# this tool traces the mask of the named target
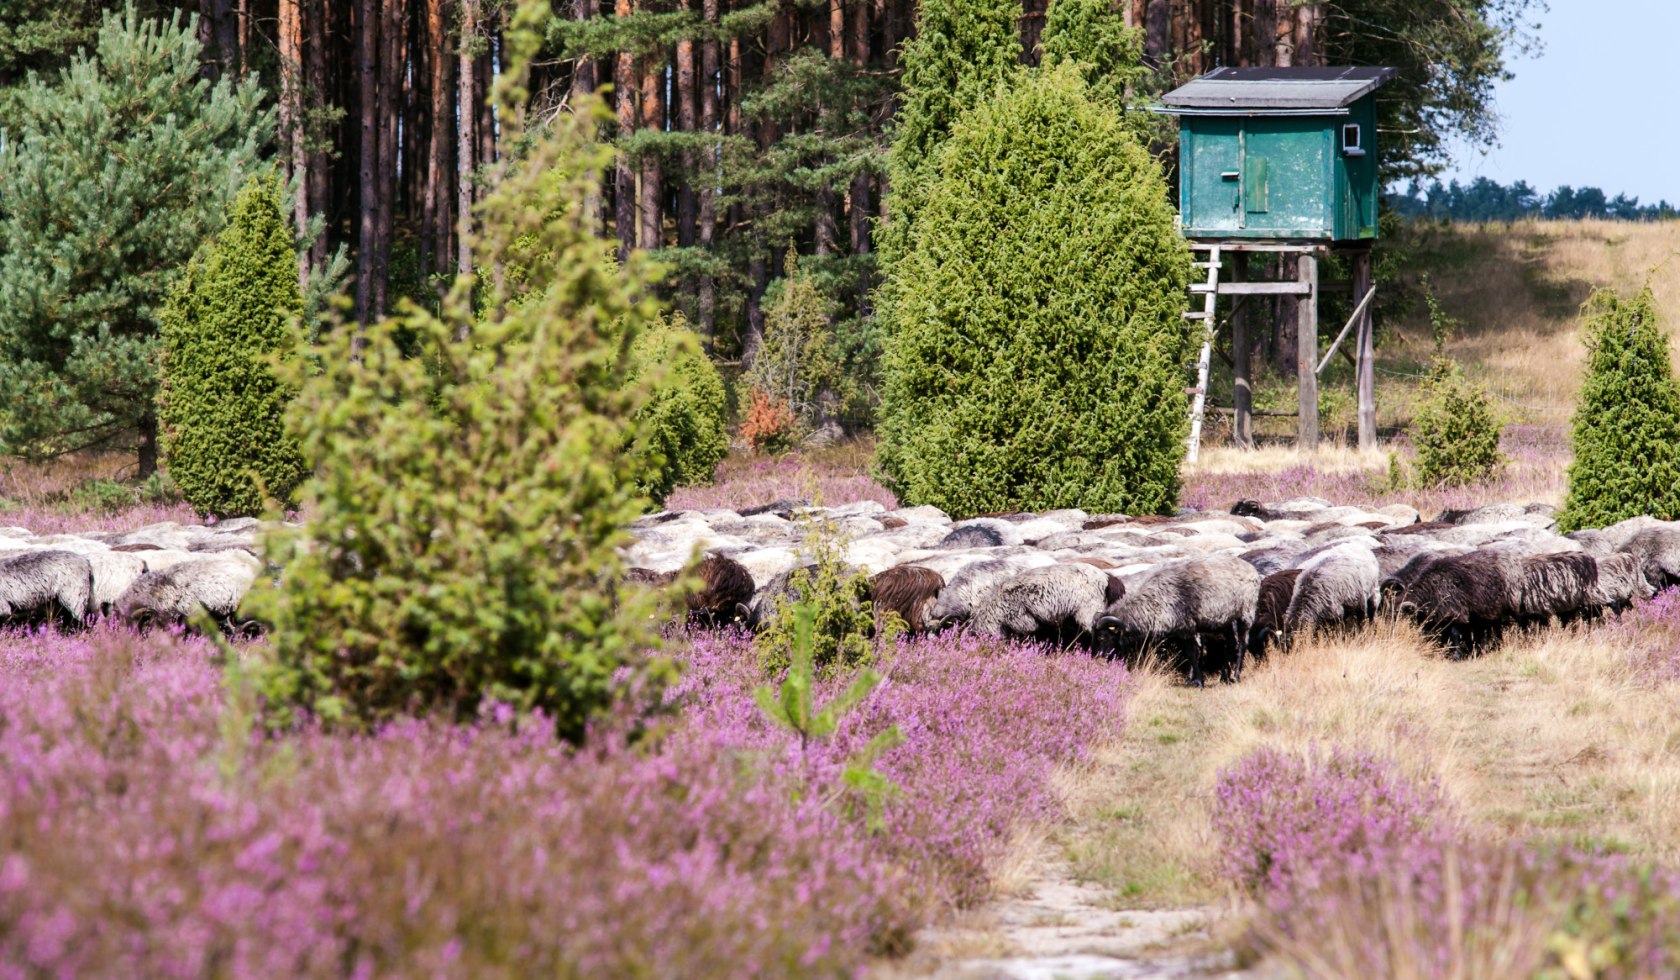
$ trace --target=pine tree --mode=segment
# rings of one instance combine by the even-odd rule
[[[527,0],[506,36],[511,65],[497,83],[500,117],[526,153],[479,206],[475,267],[497,268],[516,246],[554,260],[536,264],[517,292],[503,281],[458,277],[438,316],[411,306],[398,319],[327,334],[288,417],[315,472],[302,491],[310,522],[292,538],[271,538],[271,555],[288,569],[281,581],[250,599],[255,613],[273,625],[272,656],[259,681],[274,722],[284,725],[308,714],[336,727],[365,728],[411,712],[472,720],[488,701],[526,715],[540,711],[560,734],[574,739],[637,673],[655,642],[654,596],[623,585],[622,547],[629,523],[646,510],[644,460],[632,451],[641,392],[630,380],[632,346],[658,313],[647,293],[652,272],[638,254],[620,268],[585,207],[612,155],[590,141],[601,119],[593,97],[529,135],[511,101],[520,96],[536,46],[531,26],[547,5]]]
[[[780,292],[766,309],[764,339],[745,377],[749,385],[786,405],[807,430],[816,426],[826,409],[830,414],[842,399],[844,384],[825,301],[810,275],[802,270],[793,249],[789,249],[785,276],[780,282]]]
[[[254,82],[209,84],[200,77],[195,20],[145,21],[130,6],[124,13],[105,15],[93,53],[80,53],[53,83],[33,77],[12,105],[14,126],[0,165],[0,406],[0,451],[36,458],[139,438],[142,477],[155,469],[158,311],[176,275],[212,231],[266,145],[274,128]]]
[[[889,219],[882,230],[881,265],[888,270],[901,258],[909,243],[926,184],[935,179],[924,172],[959,115],[989,98],[1001,83],[1017,70],[1022,54],[1018,26],[1022,11],[1019,0],[927,0],[920,5],[916,37],[906,44],[901,58],[903,81],[893,125],[893,141],[888,154],[888,170],[892,194],[888,203]]]
[[[1190,265],[1158,165],[1109,108],[1093,101],[1072,66],[1028,76],[960,119],[937,155],[937,173],[905,259],[893,272],[900,301],[891,311],[879,464],[902,498],[960,513],[1076,506],[1105,511],[1160,512],[1175,505],[1187,410],[1184,391],[1193,339],[1182,318]]]
[[[1560,524],[1566,530],[1605,526],[1641,514],[1668,520],[1680,518],[1680,391],[1671,367],[1669,342],[1661,327],[1649,285],[1629,302],[1606,290],[1596,291],[1583,308],[1587,316],[1585,341],[1590,359],[1573,420],[1573,461],[1568,471],[1569,490]]]
[[[283,414],[293,391],[277,379],[267,359],[291,345],[292,321],[303,308],[297,278],[297,254],[282,203],[283,184],[272,171],[249,180],[227,213],[226,225],[190,263],[162,311],[161,385],[158,406],[162,452],[166,469],[186,500],[202,513],[224,516],[261,513],[267,496],[289,505],[306,469],[298,447],[284,432]]]

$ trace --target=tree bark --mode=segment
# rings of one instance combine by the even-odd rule
[[[709,27],[701,46],[700,126],[708,136],[717,136],[719,120],[720,51],[715,31],[719,16],[719,0],[702,0],[702,18]],[[709,253],[714,242],[716,227],[717,152],[709,146],[705,150],[705,165],[698,177],[700,184],[698,195],[697,238],[699,245]],[[716,332],[715,297],[716,283],[712,276],[702,273],[699,284],[698,311],[701,333],[706,339],[708,352],[715,350]]]
[[[695,45],[693,40],[685,38],[676,43],[675,75],[677,106],[677,129],[686,134],[695,134],[698,130],[698,112],[695,70]],[[699,161],[698,155],[691,149],[683,152],[683,172],[677,198],[677,244],[688,248],[695,245],[698,219],[696,194],[694,188]]]
[[[839,232],[836,216],[837,197],[833,188],[825,186],[818,192],[818,209],[814,234],[816,255],[829,255],[837,251]],[[846,35],[843,0],[828,0],[828,57],[837,64],[844,62]]]
[[[619,241],[618,258],[620,262],[627,261],[636,243],[636,173],[629,158],[621,148],[617,157],[615,199],[617,237]],[[627,140],[635,130],[639,97],[633,52],[619,50],[615,67],[614,90],[619,141]],[[615,0],[615,17],[628,18],[633,12],[632,0]]]
[[[380,14],[377,0],[359,0],[356,30],[359,97],[360,150],[358,179],[359,199],[356,311],[358,321],[365,324],[374,318],[374,283],[377,272],[377,245],[381,202],[379,197],[380,141],[378,87],[377,28]]]
[[[663,247],[663,170],[658,153],[644,153],[640,161],[640,219],[639,242],[642,249],[653,250]],[[665,98],[665,74],[664,51],[657,51],[644,57],[641,85],[641,121],[643,128],[658,133],[664,132]]]
[[[1171,10],[1168,0],[1147,0],[1145,11],[1145,54],[1157,60],[1164,59],[1170,55],[1171,35]]]
[[[1275,50],[1274,55],[1274,64],[1279,67],[1292,67],[1294,63],[1294,33],[1292,0],[1276,0],[1273,40]]]
[[[326,65],[327,23],[331,9],[327,0],[319,0],[301,6],[300,13],[307,22],[303,77],[300,81],[300,104],[307,107],[326,100],[323,94],[331,91]],[[299,124],[308,148],[307,176],[308,215],[325,214],[331,212],[332,174],[331,161],[325,149],[318,146],[320,135],[310,131],[310,119],[307,112]],[[310,244],[309,261],[314,268],[326,266],[332,239],[337,231],[330,222],[324,222],[321,234]]]
[[[1321,65],[1322,59],[1319,49],[1318,27],[1322,14],[1322,8],[1317,2],[1304,4],[1295,10],[1296,17],[1294,63],[1299,66],[1310,67]]]
[[[154,407],[149,405],[144,409],[139,422],[139,438],[137,468],[137,476],[142,480],[149,478],[157,471],[158,457],[158,421]]]
[[[446,57],[449,47],[442,0],[426,0],[425,16],[429,50],[429,146],[426,177],[426,211],[422,220],[431,240],[429,271],[440,276],[448,273],[451,257],[451,195],[447,177],[450,165],[450,146],[453,138],[451,92],[450,59]]]
[[[478,0],[460,0],[460,43],[457,65],[457,222],[456,273],[463,276],[472,274],[473,179],[476,166],[474,126],[477,116],[475,108],[479,97],[476,91],[476,73],[473,67],[473,51],[477,41],[477,14]]]
[[[852,178],[847,201],[850,223],[851,254],[859,256],[870,254],[872,248],[870,233],[870,174],[866,171],[861,171]],[[859,72],[866,70],[870,57],[870,7],[867,2],[859,2],[852,13],[851,59]],[[857,287],[857,303],[860,314],[866,316],[870,313],[869,298],[873,284],[867,270],[860,270]]]
[[[277,17],[277,34],[280,79],[279,120],[281,139],[289,150],[288,175],[293,187],[293,221],[299,238],[307,233],[309,221],[308,164],[303,125],[300,73],[302,69],[302,39],[298,0],[278,0]],[[298,275],[300,291],[307,285],[309,260],[305,253],[298,257]]]
[[[398,198],[398,139],[404,82],[405,29],[406,25],[404,0],[384,0],[381,4],[379,87],[379,166],[375,176],[379,184],[379,207],[373,276],[373,311],[375,318],[384,318],[389,311],[388,292],[388,272]]]

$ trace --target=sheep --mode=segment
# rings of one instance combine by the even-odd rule
[[[92,575],[92,588],[89,611],[102,616],[109,615],[120,597],[140,575],[148,570],[147,562],[139,555],[107,551],[87,554],[83,556],[90,564]]]
[[[1243,559],[1227,555],[1208,555],[1164,563],[1127,583],[1125,594],[1111,604],[1097,623],[1095,646],[1099,651],[1113,655],[1136,651],[1151,643],[1175,641],[1189,661],[1189,682],[1197,687],[1204,685],[1202,633],[1229,634],[1234,654],[1234,664],[1222,668],[1222,680],[1240,681],[1251,625],[1255,617],[1260,581],[1259,573]]]
[[[1008,557],[985,560],[969,564],[947,578],[946,585],[929,614],[931,623],[937,628],[967,622],[973,615],[978,602],[994,585],[1039,563],[1029,561],[1024,558]]]
[[[1654,592],[1643,574],[1638,559],[1631,554],[1618,553],[1597,558],[1597,576],[1589,592],[1588,601],[1583,610],[1585,616],[1595,618],[1606,610],[1619,614],[1629,608],[1635,598],[1649,598]]]
[[[1249,655],[1257,660],[1266,657],[1268,641],[1274,636],[1283,639],[1287,612],[1302,570],[1298,568],[1288,568],[1268,574],[1261,581],[1257,601],[1255,618],[1250,628],[1249,639]]]
[[[701,583],[700,589],[686,597],[687,621],[690,625],[713,627],[745,622],[750,616],[750,605],[756,589],[752,574],[738,562],[720,555],[709,555],[700,563],[697,573]]]
[[[1286,631],[1291,635],[1350,620],[1364,622],[1374,617],[1380,602],[1378,560],[1369,550],[1356,546],[1346,546],[1320,554],[1303,565],[1284,619]]]
[[[1064,563],[1026,570],[995,585],[976,606],[971,622],[974,631],[987,635],[1037,638],[1064,648],[1089,639],[1096,620],[1110,603],[1124,594],[1119,580],[1092,566],[1074,563]]]
[[[1515,612],[1518,623],[1525,628],[1549,624],[1553,616],[1566,623],[1578,618],[1589,603],[1598,578],[1598,563],[1592,556],[1576,552],[1527,556],[1522,562]]]
[[[130,624],[141,628],[159,625],[183,625],[200,608],[205,609],[224,631],[231,633],[239,624],[236,617],[240,603],[262,569],[262,562],[245,552],[236,551],[200,557],[159,570],[150,570],[138,577],[115,603],[117,614]]]
[[[930,627],[932,609],[945,585],[945,578],[933,569],[914,565],[898,565],[881,571],[871,578],[870,585],[873,608],[877,629],[884,628],[890,616],[896,615],[911,632],[920,632]]]
[[[1399,613],[1408,616],[1443,643],[1451,659],[1462,659],[1495,643],[1511,608],[1506,558],[1487,549],[1460,555],[1440,556],[1424,565],[1399,602]]]
[[[85,556],[62,550],[32,550],[0,558],[0,624],[26,624],[53,618],[56,611],[77,624],[84,624],[89,613],[93,589],[93,574],[91,565]]]
[[[1643,575],[1653,590],[1660,591],[1680,584],[1680,526],[1671,525],[1650,526],[1635,533],[1622,550],[1634,555],[1639,561]]]

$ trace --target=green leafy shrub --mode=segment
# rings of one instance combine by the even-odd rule
[[[938,152],[939,179],[931,186],[906,259],[895,267],[878,462],[899,498],[960,514],[1079,506],[1098,511],[1163,512],[1176,504],[1187,423],[1186,385],[1194,341],[1183,317],[1190,264],[1159,168],[1110,108],[1092,101],[1071,65],[1027,76],[960,119]]]
[[[302,309],[295,244],[282,202],[283,185],[277,174],[270,172],[250,178],[228,210],[225,225],[193,259],[172,291],[162,313],[162,378],[158,400],[162,455],[180,494],[199,512],[221,516],[257,514],[264,509],[266,495],[290,506],[307,469],[297,443],[286,435],[283,415],[295,388],[276,377],[271,359],[291,346],[293,322]]]
[[[776,597],[774,623],[754,640],[763,667],[772,674],[791,667],[801,641],[810,643],[810,658],[817,672],[824,676],[866,665],[874,659],[872,639],[874,622],[867,575],[846,565],[844,544],[830,525],[819,519],[808,519],[803,552],[811,563],[809,567],[797,569],[789,577],[790,594]],[[802,621],[809,620],[810,637],[803,641],[798,632]]]
[[[717,466],[727,454],[729,441],[726,426],[726,393],[722,379],[680,312],[667,321],[659,321],[640,333],[630,350],[629,382],[647,385],[646,399],[633,417],[641,451],[646,457],[643,490],[659,505],[675,486],[710,484]]]
[[[810,276],[800,271],[795,250],[788,249],[785,277],[779,282],[779,292],[766,308],[762,341],[745,376],[748,385],[784,403],[806,429],[814,428],[824,416],[830,416],[846,400],[849,386],[843,374],[824,297]]]
[[[1491,480],[1503,466],[1506,459],[1498,447],[1504,417],[1485,388],[1467,377],[1458,363],[1439,358],[1409,431],[1416,451],[1415,482],[1422,487],[1462,486]]]
[[[1584,306],[1589,363],[1573,419],[1573,461],[1568,472],[1568,493],[1560,524],[1567,530],[1603,526],[1644,513],[1664,519],[1680,518],[1680,393],[1671,367],[1669,342],[1661,327],[1649,286],[1628,302],[1607,290],[1597,290]]]
[[[523,236],[555,259],[539,266],[520,301],[499,284],[457,279],[439,317],[411,307],[400,319],[327,334],[288,417],[316,471],[302,492],[311,517],[305,529],[268,540],[269,553],[287,568],[281,582],[254,595],[255,612],[274,627],[270,658],[258,680],[272,724],[289,725],[306,712],[335,727],[363,728],[411,711],[471,719],[491,703],[545,714],[563,737],[576,738],[627,684],[658,677],[647,652],[656,642],[653,596],[621,584],[627,524],[647,507],[636,487],[646,478],[629,446],[639,387],[628,382],[629,350],[642,329],[656,320],[641,259],[619,269],[580,210],[611,157],[590,141],[602,115],[597,105],[559,116],[482,204],[476,263],[487,268]],[[513,31],[509,39],[521,64],[533,47],[526,31]],[[410,336],[419,356],[404,356],[398,333]],[[490,293],[477,317],[473,312],[474,289]]]
[[[1506,461],[1498,446],[1504,418],[1485,388],[1467,377],[1461,366],[1447,356],[1446,345],[1460,321],[1448,315],[1440,305],[1426,275],[1422,284],[1429,317],[1434,351],[1429,376],[1409,430],[1416,454],[1413,483],[1422,488],[1471,485],[1494,478]]]

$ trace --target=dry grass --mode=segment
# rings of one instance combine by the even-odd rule
[[[20,507],[43,507],[61,501],[79,485],[95,479],[119,480],[132,479],[137,471],[134,453],[102,452],[85,452],[41,462],[30,462],[6,457],[0,463],[0,498]]]
[[[1059,837],[1079,875],[1115,889],[1115,903],[1128,907],[1204,902],[1223,891],[1211,868],[1207,808],[1218,772],[1261,745],[1302,752],[1352,746],[1392,758],[1415,777],[1438,780],[1466,815],[1494,837],[1558,840],[1616,850],[1671,865],[1680,859],[1680,719],[1673,686],[1655,686],[1636,673],[1625,649],[1606,633],[1554,630],[1511,640],[1499,651],[1471,663],[1448,662],[1406,625],[1386,623],[1355,635],[1315,639],[1250,670],[1241,685],[1191,690],[1151,672],[1139,684],[1127,733],[1064,791],[1073,819]]]

